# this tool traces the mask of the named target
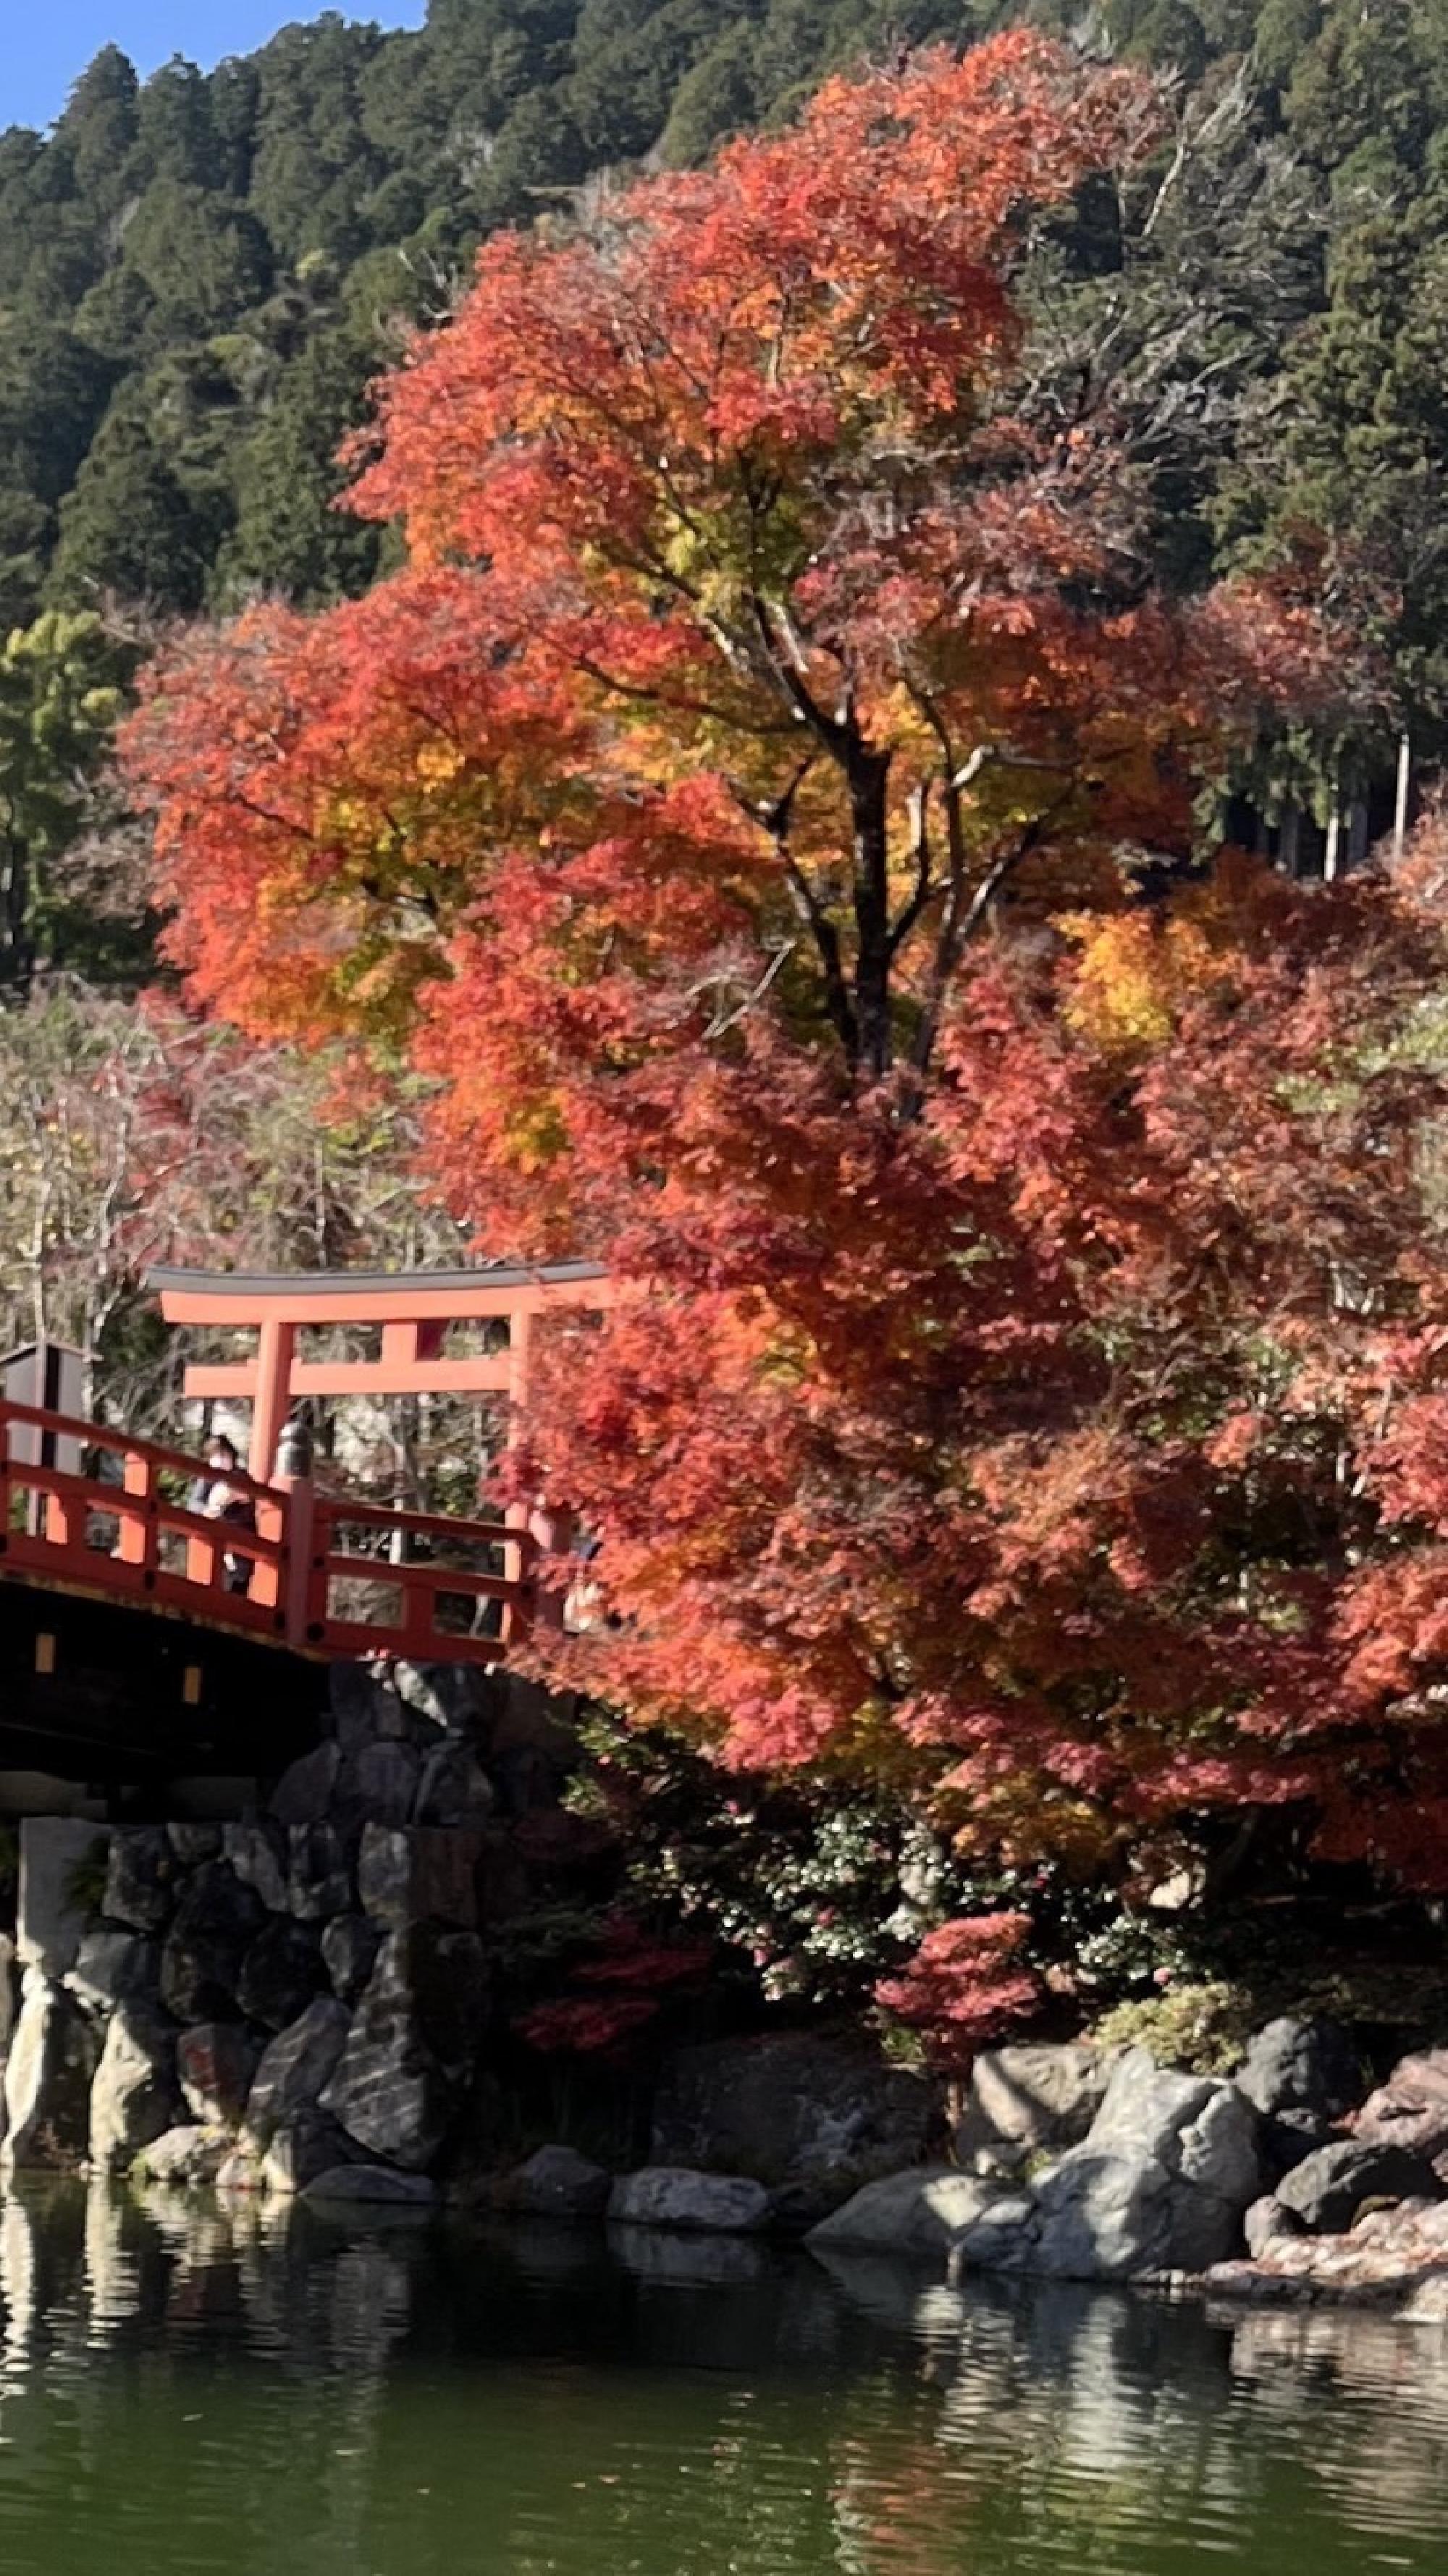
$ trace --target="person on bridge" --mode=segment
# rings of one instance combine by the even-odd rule
[[[190,1498],[191,1509],[243,1529],[256,1530],[255,1503],[248,1492],[232,1481],[240,1472],[239,1452],[227,1436],[218,1434],[210,1443],[206,1454],[210,1475],[197,1480]],[[222,1557],[228,1591],[243,1594],[249,1591],[252,1567],[250,1559],[228,1549]]]

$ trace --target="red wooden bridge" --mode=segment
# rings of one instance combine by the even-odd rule
[[[604,1305],[609,1283],[593,1264],[394,1275],[252,1276],[161,1269],[150,1278],[169,1322],[255,1334],[245,1358],[187,1367],[186,1394],[250,1407],[249,1469],[225,1480],[251,1504],[253,1528],[198,1511],[194,1489],[213,1480],[204,1459],[86,1420],[0,1397],[0,1581],[150,1613],[323,1661],[373,1656],[491,1665],[501,1662],[550,1606],[538,1598],[535,1563],[560,1533],[543,1509],[475,1520],[413,1512],[318,1488],[309,1472],[287,1472],[279,1440],[294,1404],[309,1398],[437,1393],[524,1396],[532,1326],[552,1308]],[[308,1356],[307,1338],[319,1330],[377,1342],[369,1356]],[[482,1347],[451,1347],[460,1326]]]

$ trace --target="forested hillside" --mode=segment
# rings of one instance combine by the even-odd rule
[[[589,174],[638,162],[692,163],[729,131],[787,115],[829,66],[932,33],[961,39],[1020,11],[919,0],[434,0],[425,32],[389,34],[328,14],[205,76],[177,60],[143,85],[114,47],[95,59],[49,137],[14,128],[0,140],[0,629],[110,593],[178,611],[229,607],[260,587],[310,604],[365,589],[389,540],[330,508],[341,479],[333,454],[405,321],[444,313],[482,235],[556,210]],[[1310,528],[1329,543],[1351,527],[1350,578],[1392,646],[1394,675],[1418,742],[1430,751],[1448,686],[1440,640],[1448,621],[1439,479],[1448,453],[1448,24],[1437,0],[1203,0],[1117,0],[1094,25],[1053,7],[1090,46],[1179,67],[1195,185],[1178,186],[1132,330],[1152,342],[1162,395],[1156,467],[1179,477],[1173,571],[1184,580]],[[1070,244],[1070,262],[1109,279],[1122,265],[1115,221],[1099,206]]]

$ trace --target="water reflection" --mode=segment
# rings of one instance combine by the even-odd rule
[[[431,2228],[94,2186],[31,2187],[0,2199],[0,2563],[7,2576],[64,2576],[93,2560],[114,2576],[525,2576],[1116,2576],[1170,2576],[1209,2555],[1257,2576],[1340,2576],[1377,2566],[1437,2572],[1448,2560],[1437,2531],[1448,2463],[1448,2339],[1440,2332],[1309,2313],[1218,2321],[1189,2306],[991,2282],[960,2294],[883,2263],[780,2257],[757,2244],[617,2230]]]

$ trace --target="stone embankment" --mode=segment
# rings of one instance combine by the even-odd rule
[[[572,1747],[556,1713],[530,1686],[507,1679],[400,1666],[387,1683],[357,1667],[337,1672],[328,1737],[280,1778],[264,1812],[241,1821],[103,1827],[72,1819],[27,1818],[21,1829],[17,1932],[0,1955],[0,2166],[8,2170],[86,2165],[96,2173],[134,2171],[169,2184],[423,2205],[435,2197],[438,2168],[488,2143],[473,2133],[490,2100],[482,2071],[489,2017],[488,1931],[522,1902],[519,1819],[552,1806]]]

